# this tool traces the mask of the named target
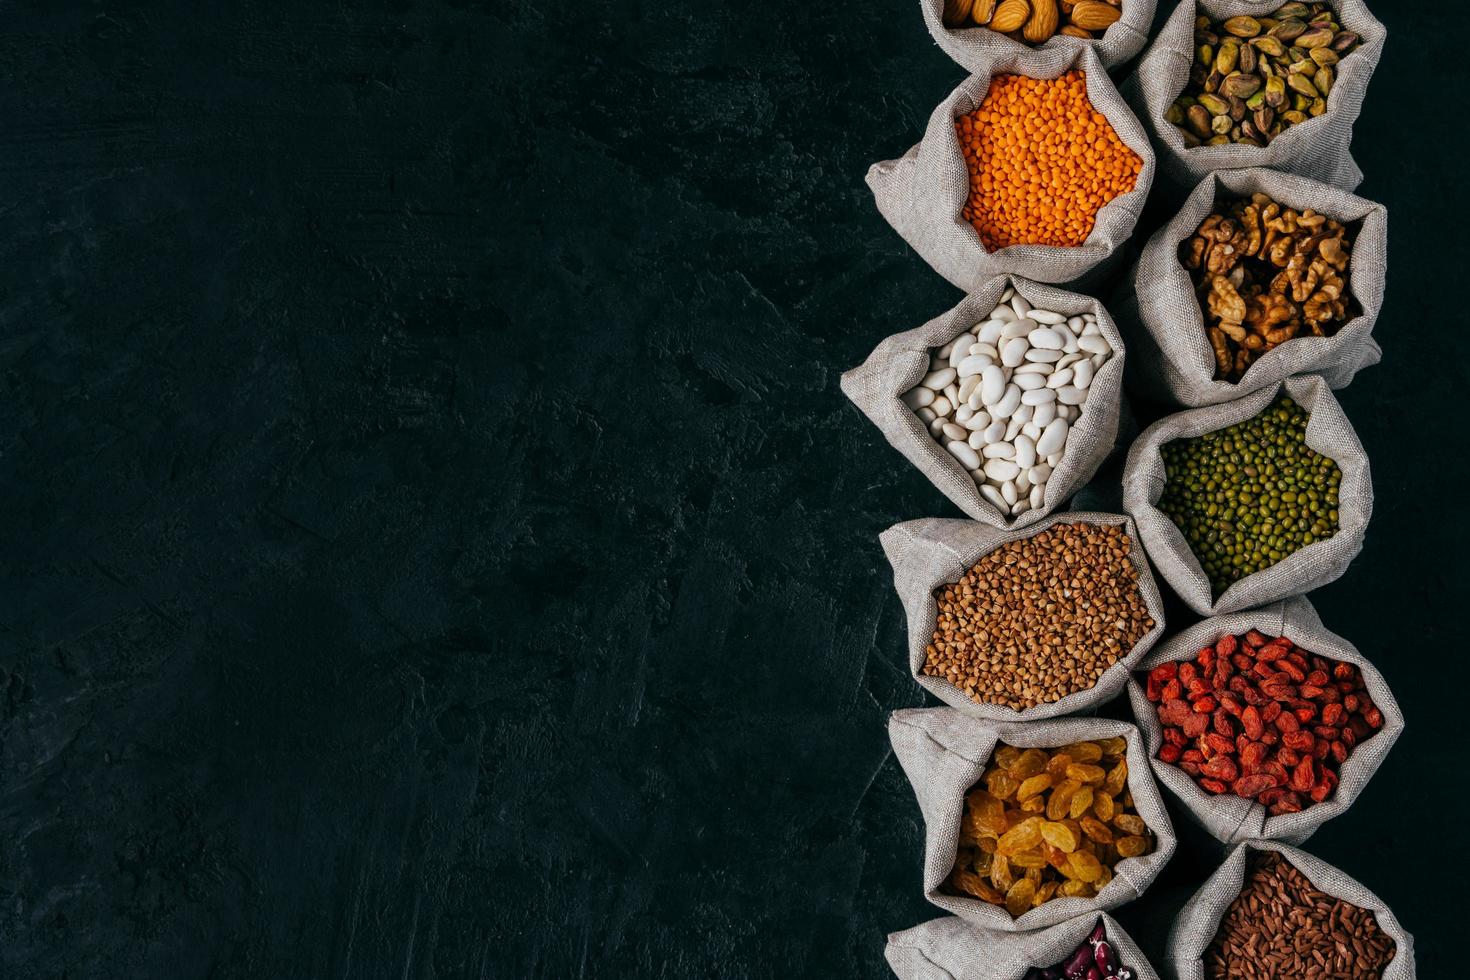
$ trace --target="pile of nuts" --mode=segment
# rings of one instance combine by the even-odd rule
[[[1064,453],[1071,427],[1082,415],[1093,377],[1113,352],[1091,312],[1072,317],[1034,307],[1009,287],[989,317],[932,354],[929,374],[902,398],[929,427],[931,433],[971,475],[982,495],[1004,515],[1017,515],[1043,506],[1045,484]]]
[[[1135,975],[1133,971],[1119,962],[1117,954],[1112,945],[1107,940],[1104,922],[1100,918],[1093,931],[1078,949],[1061,963],[1046,969],[1033,968],[1027,972],[1023,980],[1091,980],[1096,977],[1102,980],[1134,980]]]
[[[1136,813],[1127,781],[1126,742],[1121,736],[1046,749],[1024,749],[999,743],[979,783],[965,797],[956,862],[947,884],[957,893],[1005,907],[1014,919],[1056,897],[1093,897],[1111,880],[1118,861],[1152,852],[1155,843],[1142,817]]]
[[[1129,555],[1132,544],[1121,526],[1080,523],[1055,525],[1031,537],[1005,543],[978,561],[958,582],[936,590],[938,612],[932,640],[927,646],[923,674],[947,679],[977,703],[999,704],[1021,711],[1093,687],[1106,670],[1129,653],[1155,626],[1137,583],[1136,571]]]
[[[1161,664],[1146,675],[1146,695],[1155,705],[1165,736],[1157,757],[1181,768],[1212,795],[1230,793],[1265,804],[1271,816],[1297,812],[1329,798],[1337,785],[1339,768],[1357,745],[1384,725],[1383,713],[1374,705],[1356,666],[1303,651],[1285,637],[1269,638],[1254,629],[1242,636],[1224,635],[1214,646],[1201,649],[1194,660]]]
[[[1218,23],[1203,15],[1196,19],[1195,58],[1186,89],[1166,112],[1165,119],[1183,131],[1185,146],[1241,144],[1264,146],[1290,126],[1323,114],[1336,76],[1335,65],[1361,43],[1358,34],[1342,29],[1329,3],[1288,3],[1267,17],[1236,16]]]
[[[994,75],[980,107],[955,119],[956,134],[970,175],[970,194],[960,214],[976,231],[987,252],[1022,243],[1072,248],[1085,242],[1093,228],[1097,212],[1112,199],[1132,191],[1143,168],[1143,160],[1123,143],[1104,116],[1093,108],[1087,96],[1085,73],[1073,70],[1051,81],[1016,75]]]
[[[1265,980],[1282,977],[1380,978],[1397,953],[1395,941],[1380,929],[1373,912],[1334,897],[1313,886],[1307,877],[1276,852],[1260,851],[1249,855],[1244,887],[1228,909],[1204,957],[1205,975],[1210,980]]]
[[[1207,217],[1192,236],[1179,246],[1180,260],[1193,276],[1215,358],[1217,379],[1238,382],[1258,356],[1297,336],[1331,337],[1353,314],[1348,271],[1352,242],[1346,225],[1311,210],[1300,211],[1286,207],[1258,192],[1247,199],[1230,201]]]
[[[1093,39],[1121,18],[1121,0],[1053,0],[945,0],[941,21],[946,27],[961,28],[974,26],[987,27],[1023,43],[1040,44],[1057,34],[1084,39]]]
[[[1335,535],[1339,527],[1338,502],[1341,471],[1333,461],[1310,448],[1304,439],[1309,415],[1284,394],[1256,417],[1198,437],[1173,441],[1161,447],[1166,481],[1157,507],[1179,527],[1210,582],[1216,599],[1237,580],[1276,564],[1300,548]]]

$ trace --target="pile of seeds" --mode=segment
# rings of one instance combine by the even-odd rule
[[[1361,40],[1356,33],[1342,29],[1330,4],[1292,2],[1263,18],[1235,16],[1218,23],[1203,15],[1196,19],[1194,64],[1184,93],[1170,106],[1165,118],[1183,131],[1186,146],[1240,144],[1264,146],[1289,127],[1325,113],[1339,60],[1356,49]]]
[[[1121,0],[945,0],[942,18],[944,25],[952,28],[987,27],[1023,43],[1040,44],[1057,34],[1091,40],[1121,18]]]
[[[1112,944],[1107,941],[1104,923],[1100,918],[1092,933],[1073,953],[1062,962],[1050,968],[1029,970],[1023,980],[1087,980],[1091,977],[1097,977],[1103,980],[1133,980],[1135,975],[1133,971],[1120,963]]]
[[[1143,168],[1143,160],[1123,143],[1105,117],[1094,109],[1088,99],[1084,72],[1074,70],[1054,80],[1034,79],[1018,75],[994,75],[980,107],[956,119],[956,134],[970,174],[970,195],[960,215],[973,226],[988,252],[1020,243],[1072,248],[1083,243],[1092,231],[1097,211],[1114,198],[1132,191]]]
[[[1297,812],[1329,798],[1337,785],[1339,768],[1357,745],[1383,726],[1383,714],[1373,703],[1356,666],[1303,651],[1285,637],[1269,638],[1254,629],[1240,637],[1228,634],[1189,661],[1163,663],[1147,674],[1146,695],[1156,706],[1165,737],[1157,757],[1182,768],[1208,793],[1231,794],[1261,802],[1272,815]]]
[[[1249,855],[1244,887],[1227,911],[1204,958],[1207,977],[1216,980],[1264,980],[1287,977],[1379,978],[1396,953],[1396,943],[1380,929],[1373,913],[1320,891],[1279,853],[1261,851]]]
[[[956,892],[1004,907],[1015,918],[1055,897],[1093,897],[1111,880],[1118,861],[1152,852],[1154,837],[1136,811],[1127,783],[1126,740],[1115,737],[1045,749],[1023,749],[1002,743],[997,746],[979,784],[966,795],[956,860],[948,885]]]
[[[1309,415],[1285,394],[1254,418],[1196,438],[1172,441],[1161,448],[1167,480],[1157,507],[1178,526],[1204,570],[1217,598],[1235,581],[1276,564],[1300,548],[1331,537],[1338,529],[1338,494],[1342,471],[1332,460],[1309,448],[1304,438]]]
[[[929,374],[902,398],[928,424],[931,434],[969,471],[983,496],[1003,514],[1016,515],[1043,505],[1046,482],[1061,460],[1072,424],[1081,416],[1094,375],[1113,353],[1091,312],[1073,317],[1033,307],[1010,287],[988,318],[932,354]]]
[[[1021,711],[1093,687],[1105,671],[1128,653],[1155,625],[1138,586],[1136,571],[1130,557],[1131,541],[1120,525],[1058,524],[1033,536],[1006,543],[979,560],[959,581],[936,590],[938,615],[923,670],[926,675],[945,678],[978,703],[1000,704]]]

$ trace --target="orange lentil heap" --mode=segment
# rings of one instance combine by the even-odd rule
[[[1088,102],[1084,72],[1074,70],[1052,81],[1011,74],[993,77],[981,107],[956,119],[956,132],[970,175],[970,195],[960,214],[975,228],[988,252],[1020,243],[1074,248],[1083,243],[1091,232],[1097,211],[1112,199],[1133,189],[1143,165],[1141,158],[1121,141],[1107,120]]]

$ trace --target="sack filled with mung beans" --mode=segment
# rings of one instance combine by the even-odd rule
[[[1114,447],[1119,423],[1124,355],[1122,340],[1109,314],[1097,300],[1016,277],[998,277],[983,284],[952,309],[919,327],[884,339],[863,364],[843,374],[841,389],[884,435],[952,501],[973,518],[1005,529],[1032,526],[1058,507],[1090,479]],[[1025,350],[1028,336],[1043,336],[1057,350]],[[995,348],[1014,345],[1003,356]],[[979,342],[997,332],[990,344]]]
[[[1295,173],[1350,191],[1364,179],[1349,150],[1353,130],[1387,33],[1361,0],[1333,0],[1327,4],[1285,3],[1272,0],[1181,0],[1141,59],[1123,91],[1155,139],[1165,175],[1174,183],[1191,186],[1211,170],[1264,167]],[[1314,7],[1325,7],[1332,21],[1317,23]],[[1262,145],[1234,141],[1243,124],[1250,126],[1241,135]],[[1201,57],[1210,56],[1210,71],[1205,71]],[[1208,18],[1208,28],[1200,29],[1198,17]],[[1292,17],[1272,17],[1284,8]],[[1207,145],[1219,135],[1223,145]]]
[[[926,825],[923,882],[926,899],[982,929],[1023,933],[1080,917],[1095,921],[1096,913],[1132,901],[1146,889],[1172,855],[1177,840],[1152,775],[1138,730],[1125,722],[1095,718],[1065,718],[1011,725],[987,724],[947,708],[901,710],[891,715],[889,729],[892,747],[915,792]]]
[[[989,57],[933,111],[922,140],[899,159],[873,164],[866,177],[880,212],[925,261],[957,287],[968,291],[994,276],[1012,272],[1039,282],[1063,283],[1077,279],[1114,253],[1132,232],[1154,176],[1154,155],[1146,136],[1091,48],[1001,52]],[[1073,120],[1072,126],[1062,125],[1060,116]]]
[[[1373,494],[1367,457],[1353,429],[1324,380],[1308,375],[1292,377],[1227,403],[1184,411],[1161,419],[1144,431],[1131,448],[1123,477],[1124,509],[1133,518],[1152,564],[1189,607],[1204,616],[1225,614],[1307,592],[1340,577],[1361,549],[1372,508]]]
[[[1076,11],[1077,4],[1065,0],[1049,35],[1034,47],[1047,50],[1086,47],[1095,50],[1102,65],[1111,70],[1139,52],[1147,42],[1155,10],[1155,0],[1123,0],[1118,4],[1097,0],[1079,0],[1084,10]],[[1025,53],[1034,49],[1028,37],[1018,40],[990,26],[997,13],[1006,18],[1022,10],[1014,0],[1006,12],[999,11],[1000,0],[920,0],[925,23],[938,45],[967,71],[976,71],[997,53]],[[1055,8],[1057,0],[1026,1],[1025,24],[1040,32],[1048,3]],[[1068,27],[1091,34],[1090,39],[1062,33],[1058,28]],[[1075,20],[1080,18],[1087,27],[1081,29]]]
[[[1344,812],[1358,796],[1404,729],[1404,718],[1380,673],[1350,642],[1326,629],[1307,598],[1296,597],[1268,606],[1207,619],[1166,640],[1140,661],[1127,689],[1156,779],[1182,802],[1191,817],[1226,844],[1260,837],[1299,845],[1328,820]],[[1165,718],[1174,734],[1166,741]],[[1159,690],[1172,682],[1176,690]]]
[[[1177,216],[1148,240],[1134,272],[1135,294],[1120,305],[1119,321],[1133,349],[1129,371],[1144,386],[1186,406],[1214,405],[1296,374],[1320,373],[1334,389],[1346,386],[1360,369],[1379,362],[1381,351],[1371,334],[1382,305],[1387,258],[1387,215],[1385,207],[1325,184],[1272,170],[1217,171],[1201,180]],[[1335,226],[1336,235],[1324,239],[1326,226]],[[1249,340],[1258,353],[1236,343]],[[1310,224],[1295,228],[1298,217]],[[1246,363],[1243,376],[1234,367]]]
[[[1162,600],[1132,522],[1120,515],[1065,511],[1023,529],[1004,531],[968,520],[925,519],[896,524],[880,536],[908,622],[909,664],[914,680],[938,698],[969,716],[1000,722],[1032,721],[1085,711],[1111,699],[1124,688],[1129,670],[1164,633]]]
[[[999,932],[975,928],[957,917],[941,917],[889,936],[884,955],[899,980],[1030,980],[1039,972],[1068,962],[1080,952],[1085,958],[1089,951],[1081,947],[1104,941],[1108,947],[1102,954],[1112,965],[1111,977],[1129,976],[1134,980],[1157,980],[1159,976],[1121,925],[1104,911],[1092,916],[1081,916],[1029,933]]]
[[[1171,929],[1168,941],[1169,968],[1179,980],[1261,980],[1277,977],[1347,976],[1393,980],[1412,980],[1415,975],[1414,940],[1379,898],[1351,877],[1311,854],[1278,842],[1255,840],[1236,845],[1216,872],[1185,905]]]

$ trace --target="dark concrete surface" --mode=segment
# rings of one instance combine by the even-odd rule
[[[903,667],[903,619],[875,536],[895,520],[955,512],[841,397],[836,379],[885,335],[918,324],[959,299],[881,222],[861,178],[869,162],[903,153],[961,72],[927,38],[915,2],[545,5],[502,0],[188,3],[49,0],[0,5],[0,727],[0,975],[7,977],[884,977],[883,935],[938,914],[919,897],[921,819],[884,734],[888,711],[924,701]],[[1464,939],[1465,526],[1445,505],[1464,495],[1463,136],[1452,94],[1466,89],[1462,34],[1415,5],[1378,3],[1393,34],[1357,134],[1366,193],[1391,208],[1390,295],[1377,331],[1387,356],[1341,397],[1372,457],[1379,501],[1362,559],[1314,598],[1326,621],[1376,660],[1408,714],[1408,732],[1357,806],[1308,845],[1376,889],[1418,937],[1423,976],[1447,976]],[[1189,833],[1153,892],[1118,916],[1155,955],[1173,914],[1216,859]]]

